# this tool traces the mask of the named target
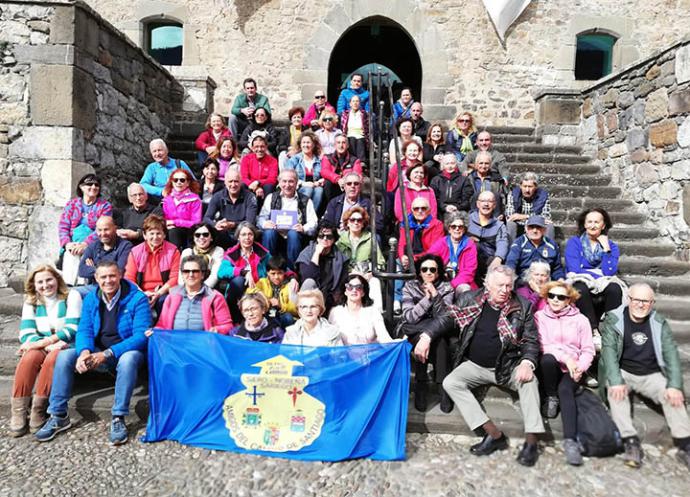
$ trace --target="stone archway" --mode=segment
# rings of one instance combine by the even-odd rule
[[[452,119],[456,109],[446,105],[445,100],[448,88],[454,84],[453,78],[448,75],[448,66],[447,47],[437,27],[422,11],[415,0],[372,0],[365,2],[358,0],[345,0],[335,6],[323,17],[323,22],[304,46],[302,71],[294,71],[294,82],[301,87],[301,104],[311,103],[315,89],[326,90],[329,82],[328,70],[333,50],[350,28],[369,18],[384,18],[404,31],[413,42],[421,62],[421,100],[425,105],[425,118],[430,120],[443,119]],[[420,95],[414,95],[419,101]]]
[[[343,84],[347,84],[348,77],[355,70],[367,64],[376,63],[391,71],[401,80],[394,85],[394,96],[398,94],[400,87],[409,86],[417,99],[422,95],[422,65],[415,43],[401,26],[387,18],[377,16],[364,19],[351,27],[341,36],[331,53],[328,69],[328,93],[329,101],[335,103]]]

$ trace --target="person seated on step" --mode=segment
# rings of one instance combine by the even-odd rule
[[[309,243],[299,255],[295,264],[296,270],[301,280],[301,290],[319,289],[325,296],[326,314],[337,303],[341,301],[343,296],[344,281],[348,274],[348,260],[336,245],[338,234],[336,227],[322,221],[318,225],[316,240]]]
[[[470,201],[470,205],[475,205],[478,196],[481,192],[490,191],[495,194],[496,202],[496,215],[504,222],[504,210],[506,193],[505,184],[490,172],[492,157],[491,153],[487,152],[478,152],[475,164],[476,168],[467,176],[467,180],[472,190],[472,197]]]
[[[266,265],[266,277],[260,278],[253,288],[247,288],[245,295],[260,292],[267,300],[267,309],[262,313],[275,320],[284,328],[293,324],[298,316],[296,304],[296,297],[299,289],[299,285],[295,273],[288,271],[286,259],[280,255],[270,256]],[[240,304],[240,310],[246,320],[247,318]]]
[[[511,242],[524,232],[525,221],[532,215],[538,215],[543,217],[546,223],[546,235],[550,240],[555,240],[555,228],[551,218],[551,211],[549,201],[549,193],[545,189],[538,187],[538,176],[530,171],[520,177],[519,185],[514,187],[506,196],[505,215],[508,232]]]
[[[540,348],[531,303],[516,295],[513,291],[515,272],[502,264],[489,269],[485,283],[485,288],[462,294],[455,305],[449,307],[459,339],[453,358],[453,369],[444,380],[443,387],[460,411],[468,427],[472,430],[482,427],[486,434],[482,440],[470,448],[471,453],[478,456],[488,455],[497,450],[508,449],[508,438],[486,414],[472,392],[477,387],[494,384],[516,390],[519,396],[526,440],[517,457],[518,464],[533,466],[538,458],[537,436],[545,431],[540,411],[539,387],[534,372],[538,364]]]
[[[470,213],[469,224],[467,231],[468,236],[477,244],[478,252],[478,264],[474,282],[481,286],[488,269],[502,264],[506,259],[509,249],[509,243],[505,224],[495,216],[496,196],[490,191],[486,191],[479,194],[476,203],[477,209]]]
[[[567,279],[581,295],[577,302],[578,308],[589,320],[592,327],[596,350],[601,349],[601,338],[599,332],[599,323],[603,314],[620,306],[622,302],[624,283],[616,277],[620,253],[617,244],[609,239],[608,233],[612,226],[610,216],[604,209],[596,208],[583,211],[577,219],[578,234],[568,239],[565,249],[565,262]]]
[[[253,151],[252,139],[259,134],[265,138],[267,145],[267,151],[276,161],[279,155],[278,150],[280,139],[280,131],[273,126],[270,112],[262,108],[258,108],[249,124],[244,130],[241,136],[238,140],[238,147],[243,157]]]
[[[268,98],[264,95],[257,93],[257,82],[252,78],[246,78],[243,82],[243,91],[236,96],[232,106],[231,111],[228,117],[228,124],[233,137],[239,137],[252,119],[257,109],[261,108],[270,113],[271,109]]]
[[[411,140],[418,144],[419,150],[416,159],[421,161],[423,157],[423,139],[414,134],[414,122],[409,118],[403,118],[396,122],[395,128],[397,135],[395,138],[390,140],[389,147],[389,161],[391,165],[391,172],[394,168],[394,164],[398,162],[397,157],[397,149],[399,148],[403,158],[407,158],[406,151],[406,144]],[[389,185],[390,183],[390,173],[389,175]]]
[[[162,304],[170,289],[174,288],[178,283],[180,253],[175,245],[165,240],[166,232],[166,222],[161,216],[151,215],[145,219],[143,226],[145,242],[133,248],[130,252],[125,269],[124,278],[139,287],[148,298],[150,306],[158,311],[162,308]]]
[[[79,283],[78,274],[78,269],[81,257],[89,244],[98,238],[95,231],[97,220],[102,216],[112,216],[112,204],[101,197],[101,182],[98,176],[92,173],[88,173],[79,180],[77,187],[77,196],[67,202],[61,214],[58,226],[58,231],[60,246],[60,261],[58,265],[62,272],[62,276],[67,286],[73,286]]]
[[[397,267],[399,271],[403,269],[407,270],[417,259],[427,252],[436,240],[444,237],[445,233],[443,223],[431,214],[429,201],[423,197],[417,197],[411,203],[410,208],[411,212],[408,216],[409,230],[409,237],[414,260],[410,260],[407,254],[407,245],[404,221],[400,223],[398,242],[398,252]],[[402,298],[403,280],[396,279],[394,285],[395,289],[394,306],[394,312],[399,313],[401,309]]]
[[[172,289],[166,299],[159,316],[155,328],[170,330],[190,330],[207,331],[227,335],[233,327],[233,323],[228,306],[223,296],[217,291],[205,285],[204,280],[209,276],[209,269],[205,258],[198,255],[190,255],[182,259],[180,271],[182,275],[182,284]]]
[[[240,173],[236,170],[232,169],[227,171],[224,181],[225,188],[214,195],[204,217],[204,222],[215,228],[217,244],[226,249],[237,243],[234,233],[239,223],[244,221],[255,224],[258,212],[256,197],[242,182]]]
[[[592,363],[595,353],[589,321],[580,312],[574,304],[580,294],[568,283],[561,281],[552,281],[542,287],[540,296],[548,302],[544,309],[536,312],[534,317],[538,331],[542,355],[539,365],[543,387],[546,397],[542,405],[542,415],[546,418],[555,418],[560,408],[563,431],[563,447],[567,463],[573,465],[581,465],[583,460],[577,436],[577,411],[575,401],[575,392],[579,388],[584,374]]]
[[[239,323],[241,315],[237,303],[246,290],[254,288],[259,280],[267,275],[266,265],[271,255],[267,249],[257,241],[259,233],[254,224],[244,221],[238,224],[235,234],[238,243],[225,252],[218,273],[219,287],[223,289],[234,321]]]
[[[471,151],[462,159],[461,170],[469,172],[475,168],[477,157],[480,152],[489,152],[492,158],[490,171],[492,176],[503,181],[506,186],[509,184],[509,171],[506,158],[504,154],[494,149],[492,143],[492,135],[487,131],[482,131],[477,136],[476,145],[475,150]]]
[[[322,90],[317,90],[314,95],[313,103],[309,106],[304,114],[302,125],[304,129],[310,129],[316,132],[321,126],[321,119],[324,113],[327,112],[335,114],[336,110],[327,100],[326,93]]]
[[[350,108],[344,111],[340,115],[340,126],[344,135],[348,137],[349,143],[349,148],[352,154],[365,164],[368,160],[368,144],[371,131],[370,118],[369,112],[361,108],[360,96],[354,95],[351,99],[350,104]]]
[[[403,183],[405,184],[407,180],[406,173],[407,169],[413,165],[422,163],[422,147],[414,138],[406,141],[402,144],[401,151],[403,158],[400,162],[400,165],[402,173]],[[390,199],[391,205],[394,201],[393,194],[399,187],[397,163],[392,163],[388,175],[386,186],[386,191]]]
[[[541,261],[536,261],[531,263],[527,269],[522,274],[516,285],[516,294],[531,302],[535,311],[541,310],[546,306],[546,302],[541,296],[541,291],[545,284],[551,281],[551,267],[549,263]]]
[[[224,118],[220,114],[212,113],[209,116],[205,124],[204,131],[199,135],[195,141],[195,145],[197,161],[199,165],[204,164],[206,160],[215,150],[219,141],[224,138],[233,136],[230,130],[225,124]]]
[[[429,178],[429,172],[426,166],[419,161],[406,169],[405,174],[407,179],[406,186],[403,191],[407,209],[404,213],[402,206],[401,194],[395,194],[394,209],[395,218],[400,221],[407,215],[411,213],[411,207],[412,201],[416,198],[424,198],[428,200],[430,207],[430,212],[433,217],[438,218],[438,211],[436,197],[433,189],[428,186]]]
[[[216,240],[217,232],[211,225],[202,221],[202,222],[192,227],[190,233],[189,247],[185,249],[181,252],[180,259],[183,260],[187,257],[193,255],[199,256],[205,259],[208,270],[208,274],[203,283],[210,288],[215,288],[218,283],[218,271],[223,258],[224,251],[222,247],[218,246]],[[178,281],[183,282],[183,273],[178,274]]]
[[[344,175],[342,179],[343,188],[344,192],[330,200],[322,218],[323,220],[328,222],[332,225],[337,226],[339,230],[343,230],[347,228],[343,222],[343,218],[346,211],[356,206],[360,206],[370,213],[371,202],[369,197],[366,197],[361,194],[362,186],[362,178],[359,173],[352,171]],[[382,218],[377,211],[377,229],[382,229],[383,225]]]
[[[162,205],[164,217],[166,221],[168,240],[176,246],[180,251],[186,248],[190,233],[190,228],[201,221],[203,208],[201,198],[199,197],[200,187],[199,183],[195,181],[191,173],[184,170],[177,170],[170,175],[168,182],[163,190],[164,199]]]
[[[177,169],[184,169],[191,173],[194,180],[194,174],[186,163],[182,160],[171,158],[165,141],[161,139],[155,139],[150,142],[149,149],[154,161],[148,164],[139,183],[148,193],[150,202],[156,205],[162,201],[164,188],[168,182],[170,175]]]
[[[321,175],[325,179],[324,190],[324,195],[329,202],[341,194],[345,189],[345,177],[349,172],[354,172],[361,176],[362,174],[362,164],[360,160],[349,152],[349,142],[346,136],[342,135],[335,136],[335,147],[333,153],[328,153],[322,150],[323,154],[321,161]]]
[[[468,112],[464,112],[457,115],[455,122],[455,126],[450,129],[447,134],[446,141],[449,150],[456,155],[458,162],[462,162],[467,154],[476,149],[477,131],[474,122],[474,118],[472,114]],[[463,172],[467,168],[463,166]]]
[[[138,183],[131,183],[127,189],[127,194],[130,205],[127,209],[115,209],[113,215],[114,222],[118,227],[117,232],[117,236],[132,243],[132,245],[138,245],[144,241],[142,228],[145,218],[152,214],[162,216],[163,212],[160,204],[156,205],[149,204],[149,196],[145,189]]]
[[[282,343],[287,344],[313,347],[322,346],[343,346],[339,328],[329,323],[323,316],[326,310],[322,292],[316,288],[310,290],[302,290],[298,293],[297,300],[299,319],[292,325],[287,328]]]
[[[630,396],[633,392],[641,395],[660,405],[674,441],[674,445],[678,447],[677,458],[690,469],[690,422],[685,402],[681,364],[677,345],[674,341],[671,328],[665,317],[654,309],[655,293],[647,283],[638,283],[629,287],[629,304],[608,312],[601,326],[602,346],[599,370],[599,388],[609,403],[611,416],[623,438],[625,452],[624,457],[626,465],[636,468],[641,466],[643,454],[637,432],[632,422]]]
[[[445,135],[442,123],[435,123],[429,127],[423,146],[423,162],[430,170],[430,175],[432,179],[442,172],[442,162],[445,155],[452,155],[455,159],[455,156],[448,147],[445,141]],[[457,157],[455,162],[457,170]]]
[[[531,215],[526,222],[525,233],[517,238],[510,247],[505,264],[513,269],[517,274],[521,274],[527,270],[534,261],[541,261],[549,263],[551,278],[555,280],[564,280],[565,272],[562,265],[560,250],[557,242],[545,235],[547,224],[544,218],[539,215]]]
[[[412,367],[415,375],[414,386],[414,401],[415,409],[424,413],[427,408],[428,381],[428,363],[433,364],[435,376],[434,381],[438,387],[442,411],[446,413],[451,412],[453,408],[452,400],[441,386],[451,368],[451,333],[453,329],[453,322],[448,312],[448,306],[453,303],[454,293],[453,288],[446,280],[443,262],[437,255],[424,254],[416,262],[417,278],[406,282],[402,291],[402,317],[398,330],[414,347],[414,359]]]
[[[411,112],[410,119],[412,120],[413,128],[413,134],[418,137],[422,140],[426,140],[430,127],[430,123],[422,118],[423,112],[423,106],[421,102],[414,102],[411,106]]]
[[[104,261],[96,269],[95,278],[100,290],[88,294],[84,300],[74,347],[61,351],[56,360],[48,409],[50,418],[36,434],[36,439],[41,442],[50,441],[59,433],[72,427],[68,412],[68,403],[72,393],[75,371],[80,374],[92,371],[116,373],[109,442],[116,446],[127,442],[129,436],[124,418],[128,415],[131,396],[137,382],[138,370],[145,363],[147,339],[144,332],[151,327],[152,317],[147,296],[132,283],[123,279],[116,262]]]
[[[343,89],[340,94],[337,101],[337,111],[338,115],[342,116],[343,112],[350,109],[351,100],[354,95],[358,96],[360,100],[359,104],[362,109],[367,112],[370,112],[369,92],[363,88],[364,76],[359,73],[353,73],[348,88]]]
[[[81,258],[79,266],[79,277],[85,279],[86,285],[75,287],[75,290],[83,297],[90,292],[96,290],[95,269],[102,261],[108,260],[116,262],[122,274],[124,271],[129,254],[133,247],[130,242],[117,236],[117,228],[111,216],[103,216],[96,222],[96,233],[98,238],[89,244]]]
[[[200,180],[200,191],[199,195],[202,202],[202,215],[204,215],[214,194],[224,189],[224,182],[218,178],[219,170],[219,164],[216,158],[208,157],[203,164],[202,174]]]
[[[457,159],[453,153],[444,154],[441,160],[441,173],[431,179],[431,187],[434,191],[438,207],[439,217],[460,211],[470,212],[470,203],[473,192],[472,187],[466,176],[463,176],[457,168]]]
[[[311,129],[307,126],[303,126],[302,120],[305,112],[302,107],[292,107],[288,112],[288,118],[291,123],[282,135],[278,147],[278,156],[279,170],[284,169],[287,161],[300,152],[300,139],[302,132]]]
[[[393,107],[392,122],[394,123],[403,118],[411,118],[411,107],[414,101],[411,88],[407,87],[403,87],[400,93],[400,98],[394,103]]]
[[[15,372],[11,397],[11,414],[9,432],[10,437],[21,437],[29,431],[34,434],[46,421],[46,412],[56,358],[62,349],[70,346],[74,339],[81,314],[82,300],[78,293],[69,290],[58,271],[50,265],[44,263],[34,268],[29,274],[25,282],[25,293],[19,330],[20,345],[16,355],[20,356]]]
[[[226,137],[221,139],[218,143],[216,150],[212,153],[210,157],[217,160],[219,168],[217,179],[222,182],[228,170],[235,169],[239,171],[240,167],[240,158],[238,148],[235,139]]]
[[[265,296],[261,293],[247,293],[239,301],[238,306],[242,314],[243,318],[242,324],[237,326],[230,331],[230,336],[263,343],[281,343],[285,332],[284,327],[272,317],[270,316],[269,311],[270,306]]]
[[[292,269],[295,267],[295,262],[307,240],[314,235],[318,221],[314,207],[311,199],[297,192],[298,179],[296,171],[287,168],[279,174],[278,181],[279,188],[274,192],[268,195],[259,214],[258,223],[263,233],[262,243],[271,254],[287,253],[288,267]]]
[[[291,169],[297,171],[298,181],[298,189],[299,193],[311,199],[314,205],[314,209],[319,213],[322,205],[324,190],[325,179],[321,176],[321,154],[320,143],[314,134],[310,131],[305,131],[301,136],[299,142],[300,152],[293,156],[286,164],[285,169]]]
[[[440,256],[445,266],[445,273],[457,295],[467,291],[476,289],[475,277],[477,268],[477,245],[467,234],[467,228],[469,224],[469,218],[466,212],[462,211],[447,213],[444,219],[444,225],[448,235],[435,241],[426,253]]]
[[[342,134],[342,130],[337,127],[338,121],[338,116],[333,112],[327,110],[322,113],[320,120],[320,126],[315,133],[321,145],[321,148],[324,154],[330,154],[335,151],[336,143],[336,138]]]
[[[262,202],[265,197],[275,190],[279,171],[277,159],[268,153],[268,142],[266,137],[258,131],[251,139],[252,152],[244,156],[241,161],[240,170],[242,179],[247,188],[256,196],[258,203]]]

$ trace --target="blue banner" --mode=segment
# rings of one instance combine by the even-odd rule
[[[307,347],[253,342],[208,332],[156,330],[148,343],[150,412],[144,442],[171,440],[199,447],[305,460],[334,461],[357,458],[369,458],[379,460],[404,460],[410,373],[410,344],[406,341],[389,344],[375,344],[344,347]]]

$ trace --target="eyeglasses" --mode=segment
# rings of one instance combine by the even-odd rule
[[[187,178],[185,177],[174,177],[172,180],[172,182],[177,183],[183,183],[187,182]]]
[[[321,308],[317,305],[300,305],[297,307],[301,310],[317,310]]]
[[[554,300],[552,299],[556,299],[562,302],[567,300],[569,297],[566,295],[561,294],[557,294],[549,292],[547,295],[549,299]]]
[[[318,237],[319,239],[332,240],[336,237],[332,234],[328,233],[322,233],[318,235]]]
[[[324,99],[326,98],[325,95],[315,95],[314,98],[317,99]]]
[[[435,266],[422,266],[419,270],[423,273],[427,272],[433,274],[437,273],[437,269],[438,270]]]
[[[249,307],[244,307],[242,310],[243,313],[247,313],[248,314],[257,312],[261,312],[262,310],[260,307],[256,306],[251,306]]]
[[[449,229],[456,230],[461,230],[465,229],[465,226],[463,225],[454,224],[449,226]]]
[[[457,122],[468,123],[472,121],[469,119],[458,119]]]
[[[354,285],[347,283],[349,284],[345,284],[345,289],[348,291],[358,291],[363,290],[363,285],[361,284],[354,284]]]
[[[630,302],[634,304],[641,305],[650,305],[655,301],[653,300],[639,299],[635,298],[630,298]]]
[[[193,275],[200,274],[202,270],[198,269],[184,269],[181,271],[183,275]]]
[[[330,117],[323,118],[323,121],[326,122],[330,122],[334,121],[334,118]]]
[[[210,232],[196,232],[198,233],[194,233],[194,237],[197,238],[206,238],[210,237]]]
[[[362,183],[357,181],[352,181],[350,182],[345,182],[346,186],[358,186]]]
[[[100,188],[100,184],[99,183],[91,182],[86,182],[82,184],[84,185],[82,186],[91,187],[96,187]]]
[[[426,207],[420,206],[416,206],[418,207],[412,207],[412,210],[416,212],[422,212],[428,210],[428,208]]]
[[[348,221],[354,223],[361,223],[363,222],[363,218],[359,217],[350,217]]]

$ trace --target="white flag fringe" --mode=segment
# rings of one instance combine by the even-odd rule
[[[532,0],[482,0],[499,36],[501,42],[504,42],[505,33],[512,24],[521,14]]]

